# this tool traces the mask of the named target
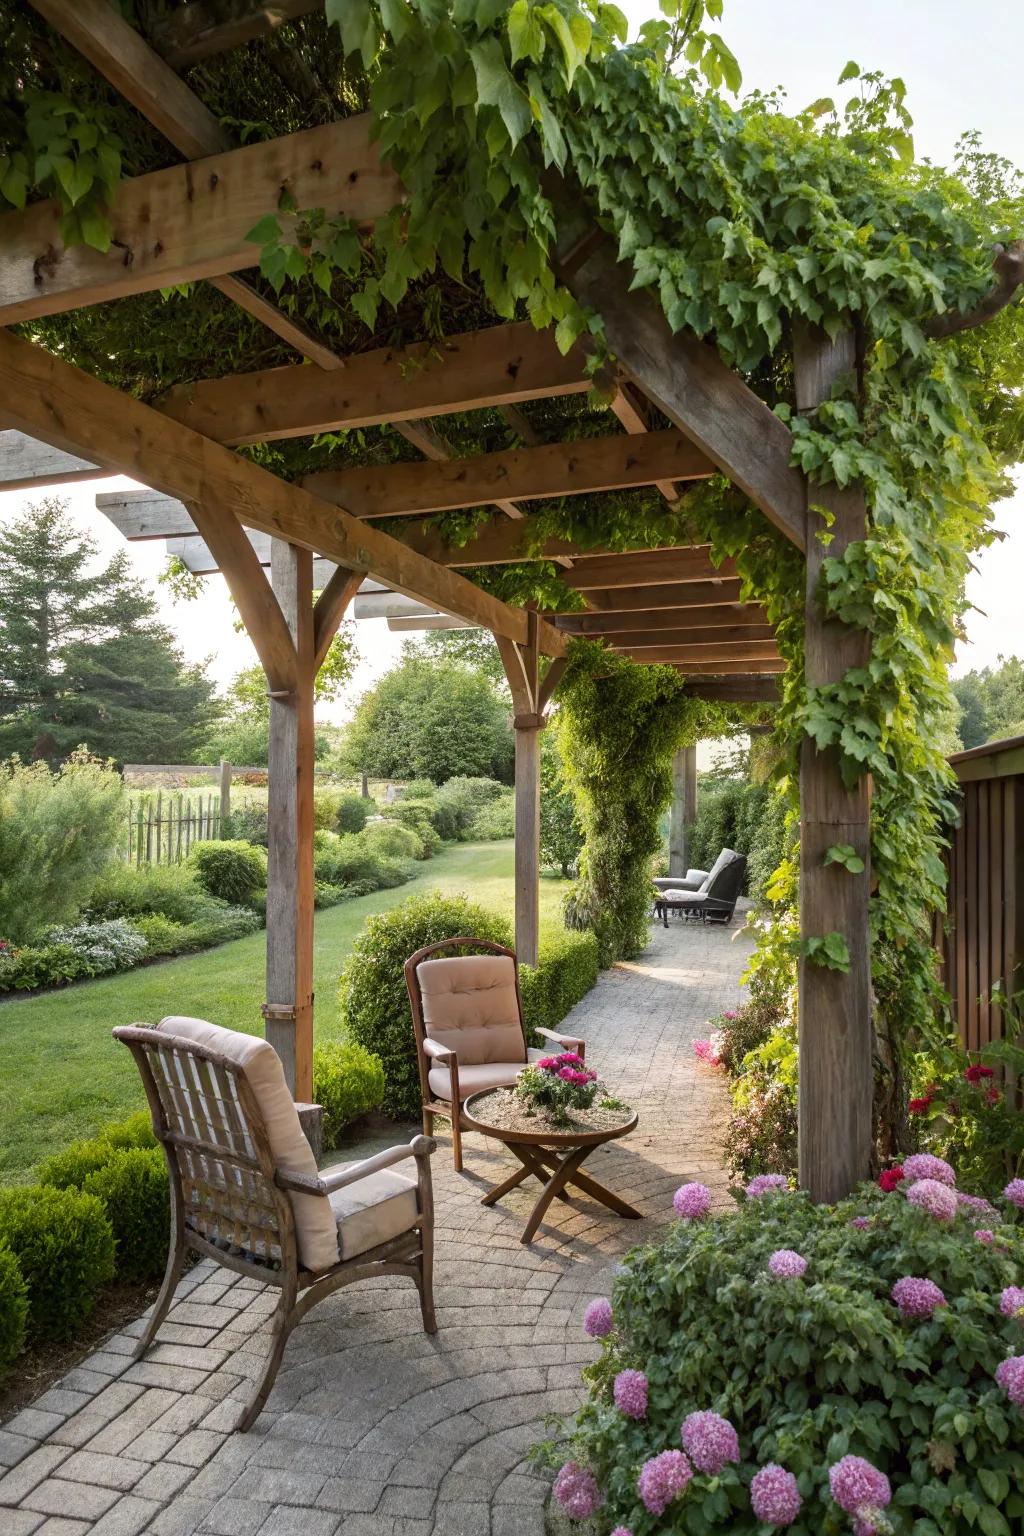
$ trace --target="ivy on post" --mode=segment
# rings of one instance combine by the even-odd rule
[[[870,786],[863,772],[852,785],[844,777],[838,748],[819,749],[811,735],[804,735],[800,763],[801,830],[799,1012],[799,1179],[815,1200],[834,1203],[869,1173],[872,1139],[873,1048],[871,1014],[871,961],[869,926]],[[840,682],[851,668],[865,666],[869,656],[869,635],[826,618],[821,595],[822,566],[867,535],[864,489],[855,484],[844,489],[807,480],[805,681],[811,703],[816,689]],[[822,330],[801,324],[794,329],[794,372],[798,411],[810,415],[831,396],[833,385],[857,368],[855,332],[842,330],[833,341]],[[846,858],[829,855],[840,846]]]

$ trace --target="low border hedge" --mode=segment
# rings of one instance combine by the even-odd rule
[[[65,1340],[71,1337],[92,1311],[102,1287],[115,1273],[115,1244],[112,1228],[101,1200],[78,1190],[39,1185],[0,1188],[0,1245],[5,1245],[15,1256],[27,1289],[26,1339],[30,1343],[46,1339]]]

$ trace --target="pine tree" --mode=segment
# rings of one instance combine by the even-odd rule
[[[62,759],[84,742],[95,754],[123,761],[189,761],[215,713],[212,687],[200,667],[186,665],[168,629],[157,621],[155,598],[132,577],[124,552],[98,565],[96,541],[76,531],[61,500],[49,498],[26,509],[22,517],[0,529],[0,757],[16,753],[25,758]]]

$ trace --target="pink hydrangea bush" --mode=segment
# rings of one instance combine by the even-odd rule
[[[909,1181],[924,1180],[933,1180],[952,1188],[956,1187],[956,1175],[949,1163],[939,1157],[926,1153],[918,1153],[905,1158],[902,1166],[905,1178]]]
[[[578,1416],[572,1455],[593,1472],[603,1498],[601,1531],[620,1526],[641,1536],[699,1529],[708,1536],[762,1536],[791,1527],[838,1536],[908,1536],[919,1526],[937,1536],[977,1536],[955,1508],[937,1505],[933,1489],[951,1477],[942,1457],[954,1447],[957,1487],[983,1510],[1006,1467],[1007,1446],[1024,1443],[1024,1224],[1015,1216],[979,1228],[974,1207],[941,1179],[907,1178],[891,1193],[869,1183],[831,1210],[770,1177],[731,1209],[669,1223],[656,1244],[633,1251],[618,1275],[604,1321],[611,1324],[598,1362],[588,1371],[592,1400]],[[767,1284],[771,1258],[785,1253],[807,1263],[803,1281],[788,1273]],[[856,1370],[835,1352],[836,1338],[854,1342]],[[641,1408],[633,1373],[649,1385]],[[968,1415],[972,1431],[963,1435],[961,1414]],[[777,1258],[774,1269],[797,1267]],[[921,1467],[935,1470],[922,1484]]]
[[[722,1065],[718,1047],[713,1039],[702,1039],[693,1041],[693,1050],[698,1060],[709,1066],[716,1067]]]
[[[802,1277],[807,1269],[807,1261],[803,1256],[791,1249],[779,1249],[772,1253],[768,1261],[768,1271],[776,1279],[794,1279]]]
[[[697,1220],[706,1216],[711,1208],[711,1192],[703,1183],[695,1182],[685,1184],[676,1190],[673,1200],[674,1209],[680,1218],[686,1220]]]
[[[595,1338],[603,1338],[611,1332],[614,1322],[612,1305],[608,1298],[602,1297],[593,1299],[589,1304],[584,1315],[583,1327],[588,1336]]]
[[[761,1174],[752,1178],[745,1187],[745,1193],[748,1199],[757,1199],[766,1194],[788,1191],[790,1186],[788,1177],[781,1174]]]
[[[601,1506],[602,1498],[594,1472],[572,1460],[563,1465],[556,1477],[553,1491],[556,1499],[571,1520],[587,1520]]]
[[[626,1368],[618,1373],[613,1384],[613,1397],[616,1407],[629,1418],[640,1420],[646,1416],[648,1400],[648,1383],[646,1375],[641,1371]]]

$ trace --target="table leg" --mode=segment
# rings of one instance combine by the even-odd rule
[[[630,1219],[642,1219],[642,1213],[590,1176],[579,1171],[579,1164],[577,1170],[568,1180],[569,1184],[587,1194],[625,1218]],[[559,1160],[552,1153],[545,1151],[540,1155],[549,1169],[557,1166]],[[584,1151],[584,1156],[588,1155],[594,1148],[589,1148]]]
[[[519,1159],[523,1166],[482,1197],[481,1204],[491,1206],[506,1194],[523,1183],[531,1175],[537,1178],[544,1185],[549,1177],[549,1172],[543,1161],[532,1147],[521,1147],[515,1144],[509,1144],[509,1148]],[[568,1203],[568,1197],[563,1191],[558,1197]]]
[[[591,1149],[587,1146],[570,1151],[564,1158],[558,1160],[558,1166],[545,1186],[529,1219],[520,1240],[524,1244],[530,1244],[551,1202],[564,1188],[565,1184],[570,1181]]]

